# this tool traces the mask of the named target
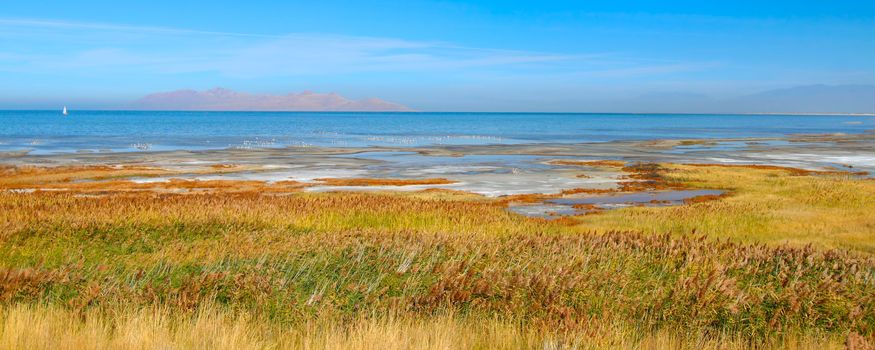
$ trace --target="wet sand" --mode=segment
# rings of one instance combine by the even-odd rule
[[[172,169],[176,174],[165,176],[129,178],[137,182],[160,182],[175,178],[195,180],[218,180],[295,181],[310,184],[306,191],[392,190],[413,191],[434,188],[466,191],[492,197],[537,193],[554,194],[572,188],[597,189],[614,189],[626,174],[616,169],[558,164],[557,160],[619,160],[627,162],[656,162],[718,164],[760,164],[786,166],[814,170],[830,169],[875,172],[875,133],[850,135],[795,135],[785,138],[769,138],[637,141],[572,144],[536,144],[414,147],[378,147],[356,148],[306,147],[207,150],[203,151],[149,151],[118,153],[75,153],[44,155],[30,155],[22,152],[0,154],[0,163],[7,165],[59,166],[64,165],[136,165]],[[370,178],[403,179],[443,178],[452,183],[406,186],[326,186],[318,180],[324,178]],[[236,165],[235,169],[219,173],[203,173],[203,168],[215,164]]]

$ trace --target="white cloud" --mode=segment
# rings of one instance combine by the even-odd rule
[[[173,28],[41,20],[0,19],[0,39],[5,39],[6,44],[0,43],[0,51],[10,51],[9,57],[0,56],[0,70],[37,72],[78,70],[85,71],[128,70],[132,72],[162,73],[184,73],[213,72],[236,77],[285,76],[366,72],[407,72],[462,69],[470,67],[486,67],[545,62],[564,62],[585,59],[589,56],[487,49],[456,46],[440,42],[415,41],[390,38],[299,33],[283,35],[267,35],[189,30]]]
[[[269,35],[212,31],[205,31],[153,26],[141,26],[88,22],[67,21],[59,20],[0,18],[0,27],[13,28],[43,29],[46,30],[56,29],[67,30],[89,30],[149,34],[193,35],[227,36],[232,37],[260,37],[264,38],[277,37],[274,35]]]

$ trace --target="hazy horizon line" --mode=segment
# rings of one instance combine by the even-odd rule
[[[205,113],[302,113],[335,114],[353,113],[358,114],[581,114],[604,115],[716,115],[739,116],[760,116],[764,115],[785,116],[851,116],[870,117],[875,116],[875,112],[869,113],[853,113],[831,112],[816,113],[808,112],[611,112],[583,111],[445,111],[423,110],[397,111],[320,111],[298,110],[202,110],[190,109],[186,110],[164,109],[91,108],[85,109],[67,109],[70,114],[76,111],[91,112],[160,112]],[[1,112],[41,112],[58,111],[61,109],[37,108],[0,108]]]

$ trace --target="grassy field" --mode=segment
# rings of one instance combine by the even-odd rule
[[[115,169],[63,170],[7,170],[0,186],[9,189],[43,188],[31,193],[3,191],[0,201],[0,348],[376,348],[691,348],[863,348],[875,338],[875,214],[875,183],[845,174],[821,174],[771,168],[660,165],[644,178],[675,186],[730,189],[727,197],[677,207],[625,209],[556,220],[525,218],[505,211],[506,202],[446,191],[407,193],[302,193],[300,184],[260,184],[223,182],[194,186],[188,182],[160,185],[160,191],[115,179]],[[139,172],[162,173],[154,169],[125,168],[124,177]],[[74,181],[100,177],[107,182],[91,183]]]
[[[686,234],[695,231],[712,237],[727,238],[742,242],[785,243],[797,246],[809,244],[824,248],[844,248],[875,254],[875,181],[847,173],[826,173],[808,172],[790,168],[767,167],[699,165],[663,165],[658,172],[663,181],[693,188],[729,190],[728,195],[720,200],[668,208],[634,208],[606,212],[583,218],[581,225],[587,229],[604,230],[630,230],[646,232]]]

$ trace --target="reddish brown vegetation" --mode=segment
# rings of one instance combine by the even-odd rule
[[[617,192],[617,189],[604,189],[582,188],[574,188],[572,189],[568,189],[561,191],[561,195],[582,194],[580,193],[591,194],[600,194]]]
[[[162,192],[183,190],[187,192],[219,191],[228,192],[262,191],[266,193],[277,192],[295,192],[310,185],[293,181],[284,181],[273,183],[258,181],[228,180],[187,180],[174,178],[163,182],[151,182],[141,183],[123,180],[107,181],[67,182],[40,184],[20,184],[16,186],[7,186],[8,189],[30,189],[38,191],[54,191],[103,194],[111,192]]]
[[[718,195],[704,195],[692,197],[684,199],[684,204],[691,204],[707,202],[721,199],[727,197],[729,193],[725,193]]]
[[[502,197],[503,203],[538,203],[551,198],[557,198],[568,195],[587,194],[601,194],[625,192],[635,192],[669,190],[677,190],[686,189],[687,187],[680,183],[669,180],[660,175],[661,168],[658,164],[650,163],[638,163],[630,165],[624,166],[620,169],[629,174],[622,176],[623,181],[618,183],[618,187],[613,189],[577,188],[563,190],[557,194],[526,194],[514,195]],[[622,165],[621,161],[556,161],[551,163],[556,164],[560,162],[578,164],[598,164],[604,166],[609,165],[611,166]]]
[[[204,180],[172,178],[166,181],[146,182],[136,182],[125,179],[130,177],[179,175],[179,172],[144,166],[82,166],[36,167],[29,166],[17,167],[7,166],[0,168],[0,189],[77,192],[95,194],[104,194],[110,192],[135,192],[146,191],[165,192],[169,191],[200,192],[209,191],[238,192],[255,191],[264,193],[287,192],[295,192],[312,185],[295,181],[279,181],[271,183],[263,181],[241,180]],[[349,179],[326,178],[317,180],[328,186],[378,186],[382,185],[395,186],[448,184],[455,182],[443,178],[425,179],[387,179],[355,178]],[[215,164],[204,170],[199,170],[191,173],[220,173],[239,170],[239,165]]]
[[[91,165],[89,166],[69,166],[47,167],[25,166],[0,166],[0,188],[14,187],[19,184],[39,184],[63,182],[86,178],[97,180],[125,176],[152,176],[172,173],[159,168],[129,165],[123,166]]]
[[[578,203],[580,204],[576,204],[572,205],[572,208],[580,210],[586,210],[587,212],[588,213],[593,212],[597,212],[603,210],[603,209],[593,204],[583,203]]]
[[[330,186],[398,186],[421,185],[451,184],[456,182],[442,178],[418,179],[393,179],[371,178],[320,178],[315,180],[322,182],[322,184]]]
[[[623,178],[631,181],[624,181],[619,184],[621,192],[635,192],[665,190],[678,190],[687,188],[683,184],[676,182],[669,181],[660,174],[661,167],[657,164],[651,163],[639,163],[623,167],[623,171],[630,173]]]
[[[626,163],[624,161],[612,160],[594,160],[590,161],[570,160],[555,160],[550,162],[550,164],[558,165],[579,166],[600,167],[604,167],[617,168],[625,166]]]

